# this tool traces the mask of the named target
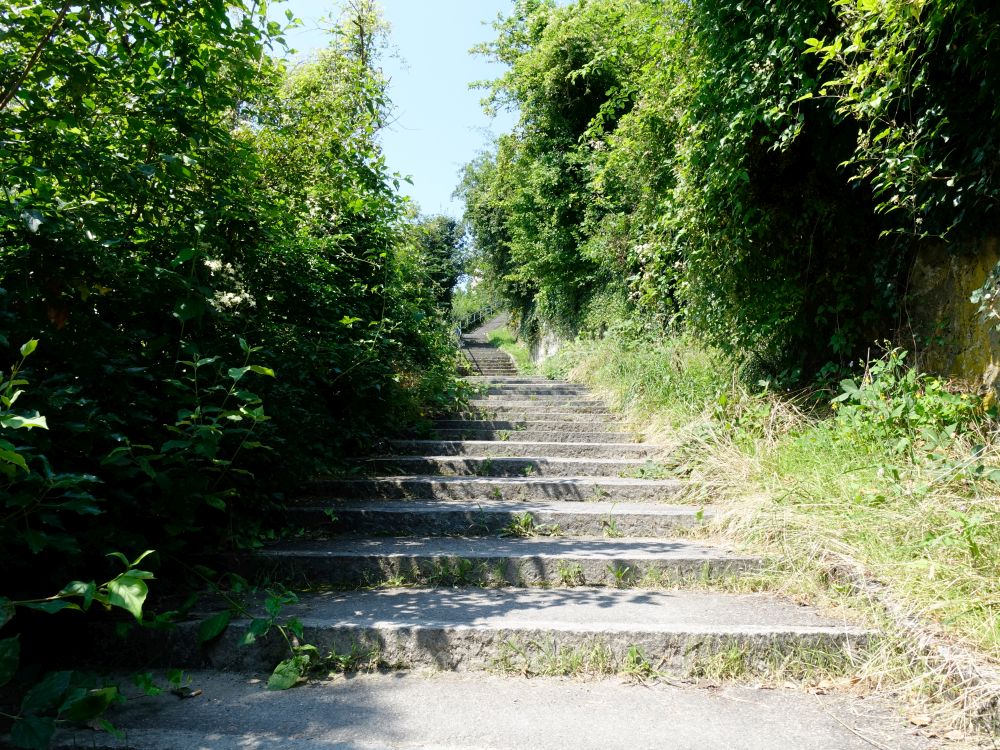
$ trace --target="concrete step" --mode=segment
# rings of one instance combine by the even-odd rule
[[[714,547],[661,538],[532,537],[339,537],[328,540],[288,542],[240,556],[236,569],[249,578],[292,581],[308,581],[310,585],[343,588],[383,585],[387,583],[450,586],[542,585],[565,586],[657,587],[706,582],[759,570],[764,563],[757,557],[732,554]]]
[[[389,447],[394,453],[402,455],[418,455],[500,457],[527,457],[536,456],[616,459],[614,458],[635,459],[655,458],[665,454],[668,449],[664,446],[644,443],[560,442],[536,442],[522,441],[519,434],[506,441],[488,440],[483,441],[396,440],[388,442]]]
[[[420,476],[409,476],[322,480],[311,483],[309,494],[313,497],[328,497],[332,499],[407,499],[541,501],[586,501],[603,500],[615,502],[667,502],[679,494],[685,486],[682,481],[671,479],[654,480],[607,477],[466,477]]]
[[[558,396],[580,396],[588,394],[589,390],[585,386],[532,384],[516,385],[507,385],[489,386],[484,390],[489,395]]]
[[[596,422],[618,424],[617,417],[604,413],[570,412],[540,411],[507,411],[484,409],[482,410],[460,412],[449,417],[453,419],[494,421],[524,421],[549,420],[563,422],[575,422],[579,423]]]
[[[526,674],[543,670],[545,663],[562,655],[567,661],[596,659],[623,664],[631,650],[655,669],[680,675],[698,671],[722,658],[737,661],[743,677],[749,677],[793,659],[800,663],[815,660],[829,671],[866,647],[869,632],[772,596],[603,589],[482,589],[444,588],[338,592],[309,596],[282,611],[282,617],[296,617],[303,625],[303,641],[316,646],[320,653],[366,654],[376,649],[383,662],[405,667],[460,671],[490,669]],[[195,649],[197,621],[183,624],[173,631],[151,634],[149,640],[161,648],[161,658],[178,667],[205,665],[232,670],[267,670],[287,655],[287,644],[274,633],[246,648],[239,645],[250,622],[235,621],[207,650]]]
[[[561,432],[548,430],[540,431],[533,430],[513,431],[501,430],[437,429],[432,431],[434,439],[450,441],[456,440],[495,441],[515,440],[521,442],[598,442],[627,444],[636,442],[636,433],[614,432]]]
[[[433,421],[434,429],[479,430],[535,431],[584,432],[611,432],[622,426],[599,417],[586,421],[570,421],[538,419],[521,420],[501,419],[486,420],[478,419],[441,419]]]
[[[512,376],[466,376],[462,380],[475,384],[568,384],[568,381],[558,381],[540,376],[534,376],[514,375]]]
[[[915,734],[893,707],[873,696],[814,695],[798,690],[726,686],[710,690],[655,681],[627,683],[615,677],[573,683],[558,677],[509,677],[479,674],[443,673],[428,675],[394,672],[335,677],[282,692],[267,691],[260,674],[190,671],[186,676],[204,698],[179,701],[172,696],[133,695],[110,710],[107,719],[123,733],[121,740],[86,729],[61,730],[53,747],[62,750],[96,747],[112,750],[178,750],[210,747],[214,750],[385,750],[392,748],[447,750],[607,750],[668,748],[672,750],[869,750],[929,750],[933,742]],[[119,682],[128,686],[131,681],[124,675]]]
[[[549,413],[608,414],[612,413],[602,401],[583,399],[561,400],[534,400],[512,399],[499,397],[480,399],[471,399],[468,403],[470,409],[488,411],[499,414],[510,412],[545,414]]]
[[[653,462],[640,459],[552,457],[458,457],[445,455],[441,456],[392,456],[368,459],[361,465],[371,473],[383,475],[430,475],[503,477],[516,476],[565,477],[580,476],[603,477],[636,476],[644,470],[648,474],[657,472],[657,468]]]
[[[503,533],[558,533],[562,536],[605,536],[666,537],[676,534],[678,529],[696,526],[712,516],[712,511],[695,507],[642,503],[576,502],[520,502],[515,504],[499,501],[409,501],[376,500],[372,501],[341,501],[313,507],[301,507],[291,510],[294,521],[307,528],[328,530],[333,533],[444,535],[493,535]]]

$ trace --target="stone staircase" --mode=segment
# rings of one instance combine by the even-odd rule
[[[740,581],[761,571],[765,560],[689,539],[690,531],[712,517],[712,508],[678,503],[684,487],[678,480],[641,478],[655,469],[662,448],[642,442],[581,385],[517,375],[509,358],[476,332],[464,342],[479,392],[464,412],[438,421],[431,439],[392,440],[387,454],[364,461],[364,476],[318,481],[290,511],[313,538],[282,542],[241,560],[244,574],[287,582],[308,592],[282,614],[302,622],[302,639],[323,653],[366,654],[379,664],[411,670],[357,678],[371,700],[390,701],[393,711],[360,727],[336,706],[308,717],[326,733],[286,729],[259,747],[486,747],[869,748],[864,732],[895,748],[923,748],[880,703],[816,705],[819,698],[792,691],[755,691],[751,698],[770,722],[756,728],[709,721],[690,727],[681,716],[669,731],[658,718],[671,710],[658,693],[641,687],[623,697],[620,683],[597,682],[584,699],[600,714],[609,699],[636,718],[624,720],[617,738],[577,733],[579,689],[568,683],[553,686],[545,726],[530,742],[508,727],[506,737],[493,736],[519,699],[548,684],[543,676],[523,683],[522,675],[661,675],[672,706],[686,706],[687,716],[720,716],[737,705],[697,686],[698,676],[731,674],[742,678],[787,680],[799,669],[847,672],[872,635],[862,627],[771,595],[739,593]],[[235,622],[208,647],[191,654],[193,622],[173,635],[172,659],[214,669],[264,673],[288,653],[283,640],[271,636],[242,647],[250,622]],[[125,710],[117,719],[138,747],[193,747],[187,713],[170,707],[147,711]],[[271,695],[241,677],[196,672],[236,704],[215,708],[226,727],[212,747],[246,747],[232,711],[249,727],[261,724],[250,708]],[[415,705],[406,708],[391,700],[404,673]],[[315,693],[305,692],[298,709],[320,712]],[[442,730],[456,714],[468,717],[465,729]],[[662,728],[657,736],[642,735],[641,723]],[[713,684],[713,689],[734,697],[740,689]],[[272,698],[289,711],[292,695]],[[873,709],[879,721],[863,719]],[[192,709],[208,717],[208,706]]]
[[[462,335],[461,340],[462,351],[469,363],[469,372],[480,377],[497,376],[514,376],[518,373],[515,364],[507,354],[489,343],[489,334],[507,325],[510,316],[502,315],[487,322],[481,327],[469,334]]]

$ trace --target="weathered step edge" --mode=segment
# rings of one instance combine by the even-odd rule
[[[671,629],[645,630],[626,627],[603,631],[587,628],[536,626],[400,625],[389,623],[370,625],[345,622],[325,622],[302,618],[303,642],[315,646],[321,654],[367,654],[388,667],[399,669],[421,668],[454,671],[514,671],[525,674],[542,671],[544,663],[560,656],[609,660],[622,665],[631,654],[639,654],[657,671],[678,676],[697,674],[718,657],[740,660],[743,677],[765,676],[795,660],[802,670],[847,671],[875,641],[875,635],[860,628],[800,626],[743,626],[731,624],[715,628],[677,626]],[[198,646],[197,621],[184,623],[171,633],[151,634],[133,647],[145,652],[147,665],[191,669],[208,667],[221,670],[266,673],[288,655],[286,642],[273,632],[247,647],[241,646],[250,622],[237,619],[214,642],[203,647]]]
[[[518,457],[545,456],[550,458],[565,457],[592,458],[655,458],[669,453],[669,447],[648,443],[554,442],[524,441],[516,439],[504,441],[474,440],[396,440],[388,442],[388,448],[397,454],[486,457]]]
[[[304,528],[331,534],[354,533],[407,535],[492,535],[522,528],[538,533],[558,531],[560,535],[583,536],[617,535],[643,537],[669,537],[681,529],[692,528],[711,518],[711,511],[690,506],[632,505],[623,508],[619,504],[598,502],[545,504],[524,502],[514,506],[494,502],[474,503],[377,500],[365,503],[346,501],[319,506],[290,508],[291,518]],[[526,526],[526,515],[530,520],[530,526]]]
[[[265,551],[246,557],[235,570],[248,578],[292,582],[307,582],[310,586],[349,589],[387,585],[500,586],[604,586],[620,588],[659,588],[711,583],[727,578],[745,575],[763,569],[764,563],[759,558],[742,557],[652,559],[621,556],[613,560],[569,555],[557,558],[520,557],[491,554],[473,557],[437,555],[364,555],[337,557],[294,551]]]
[[[511,476],[570,477],[574,476],[605,477],[636,476],[645,471],[654,472],[658,467],[652,462],[641,459],[623,459],[525,456],[521,457],[417,456],[388,456],[364,460],[360,466],[368,473],[387,475],[419,475],[512,477]]]
[[[311,483],[307,489],[308,497],[323,496],[348,499],[370,499],[377,498],[400,499],[521,500],[560,500],[587,501],[591,500],[664,502],[680,494],[686,488],[683,481],[668,479],[647,480],[606,477],[486,477],[403,476],[370,478],[321,480]]]

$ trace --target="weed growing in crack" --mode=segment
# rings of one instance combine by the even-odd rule
[[[624,588],[633,585],[637,579],[637,572],[630,566],[619,563],[610,563],[607,568],[613,579],[613,585],[617,588]]]
[[[571,563],[559,562],[557,568],[557,574],[561,585],[568,587],[581,586],[586,584],[586,578],[581,564],[577,563]]]

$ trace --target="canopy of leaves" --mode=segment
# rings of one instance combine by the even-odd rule
[[[812,374],[827,362],[846,364],[876,338],[894,334],[910,262],[922,237],[947,235],[962,226],[975,233],[991,230],[984,220],[996,211],[998,57],[980,53],[996,44],[997,11],[972,1],[780,0],[584,0],[563,6],[539,0],[520,0],[510,15],[496,23],[497,39],[478,51],[510,66],[507,73],[487,86],[487,108],[513,106],[520,123],[489,152],[467,166],[460,191],[487,282],[518,312],[528,331],[537,323],[570,333],[586,328],[609,296],[628,299],[632,317],[651,327],[684,326],[771,373]]]

